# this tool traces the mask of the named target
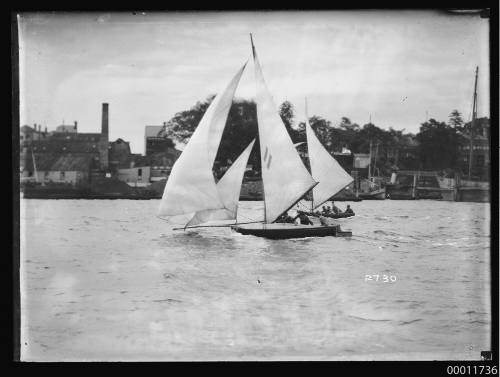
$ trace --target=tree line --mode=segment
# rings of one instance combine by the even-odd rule
[[[460,155],[460,146],[467,143],[467,135],[471,127],[470,123],[465,123],[459,111],[454,109],[450,114],[447,122],[430,119],[422,123],[418,134],[406,133],[402,130],[383,129],[370,122],[362,126],[343,116],[337,124],[317,115],[311,116],[308,121],[321,142],[330,153],[339,152],[345,147],[353,153],[368,153],[372,144],[372,158],[376,158],[377,174],[385,176],[389,175],[393,169],[410,170],[436,170],[450,173],[465,169],[464,162]],[[232,163],[255,137],[256,142],[249,159],[255,170],[260,171],[260,161],[256,107],[255,101],[234,98],[216,158],[216,166],[226,166]],[[184,143],[188,141],[215,96],[211,95],[206,100],[198,102],[189,109],[178,113],[167,122],[161,134],[177,142]],[[284,101],[279,108],[280,115],[293,143],[306,142],[305,123],[301,122],[295,125],[295,113],[293,104],[289,101]],[[489,118],[481,118],[476,121],[473,133],[478,134],[484,124],[489,125]]]

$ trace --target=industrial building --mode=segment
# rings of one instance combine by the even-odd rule
[[[145,126],[145,155],[131,153],[130,143],[120,138],[114,141],[109,142],[109,107],[108,103],[102,103],[102,112],[101,129],[99,133],[79,133],[77,121],[72,124],[60,124],[55,130],[48,132],[46,126],[43,132],[41,125],[34,124],[33,127],[26,125],[20,128],[20,171],[21,183],[37,183],[43,185],[62,185],[83,188],[93,186],[109,185],[114,182],[125,186],[136,187],[146,187],[156,182],[164,184],[170,173],[172,166],[181,153],[171,139],[165,137],[160,133],[166,126]]]
[[[91,177],[109,176],[108,149],[109,111],[108,103],[103,103],[102,108],[101,133],[78,133],[76,121],[73,125],[59,125],[55,131],[48,133],[46,127],[43,133],[40,126],[32,128],[28,126],[21,127],[20,140],[20,167],[21,181],[28,180],[45,183],[62,183],[74,185],[83,185],[88,183]]]

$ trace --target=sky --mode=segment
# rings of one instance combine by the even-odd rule
[[[478,94],[478,116],[489,116],[489,24],[487,19],[466,15],[450,15],[436,11],[378,11],[187,12],[145,13],[24,13],[19,16],[20,124],[39,124],[51,131],[62,123],[69,124],[78,121],[78,132],[100,132],[102,102],[109,103],[110,140],[121,138],[130,142],[132,153],[144,153],[144,125],[159,125],[214,93],[221,92],[244,62],[249,61],[235,96],[250,99],[256,96],[249,33],[252,33],[267,84],[277,106],[287,99],[295,106],[296,124],[304,120],[304,98],[307,97],[309,116],[318,115],[337,125],[344,116],[361,125],[369,121],[382,128],[417,133],[422,122],[429,118],[445,121],[452,110],[458,109],[466,121],[471,119],[475,67],[479,67]]]

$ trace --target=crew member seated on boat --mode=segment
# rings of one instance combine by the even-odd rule
[[[330,225],[328,223],[327,217],[323,216],[321,212],[318,210],[316,211],[311,213],[311,216],[317,217],[319,220],[322,226],[326,226]],[[325,207],[322,208],[325,209]]]
[[[349,214],[354,215],[354,211],[351,209],[350,205],[347,205],[347,207],[344,213],[347,214]]]
[[[301,212],[298,217],[300,221],[300,224],[305,225],[313,225],[313,223],[308,217],[305,213]]]
[[[322,208],[322,213],[323,215],[327,215],[331,213],[331,211],[329,207],[327,206],[325,207],[324,205]]]
[[[294,223],[294,219],[290,216],[289,217],[288,212],[286,212],[278,218],[275,222],[278,223]]]
[[[343,212],[339,209],[339,208],[335,206],[334,201],[332,201],[332,210],[334,214],[339,214]]]
[[[322,226],[328,226],[328,223],[327,218],[321,215],[317,216],[319,217],[320,222]]]

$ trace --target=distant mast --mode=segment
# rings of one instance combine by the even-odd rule
[[[368,179],[372,178],[371,177],[371,173],[372,159],[372,141],[370,138],[369,151],[369,157],[368,174]]]
[[[39,183],[38,182],[38,177],[36,163],[34,154],[33,149],[31,150],[32,154],[32,159],[34,170],[35,178],[35,182]]]
[[[468,178],[470,181],[471,177],[472,169],[473,145],[473,133],[475,122],[477,115],[477,91],[478,69],[478,65],[476,68],[475,80],[474,89],[473,102],[472,117],[470,129],[470,146],[469,161]]]

